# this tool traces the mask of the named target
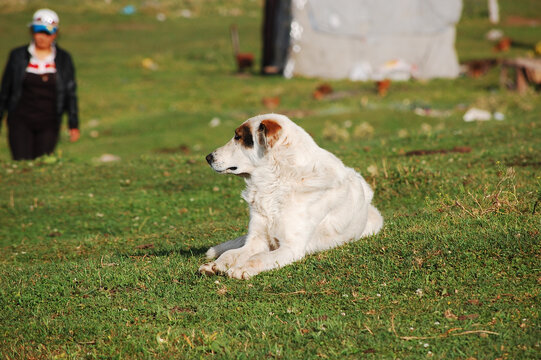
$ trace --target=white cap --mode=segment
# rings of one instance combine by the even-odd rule
[[[32,22],[30,26],[33,32],[39,32],[43,31],[52,34],[56,33],[58,28],[59,20],[57,13],[52,10],[48,9],[40,9],[35,12],[33,16]]]

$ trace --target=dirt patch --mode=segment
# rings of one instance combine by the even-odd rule
[[[421,150],[413,150],[405,153],[405,156],[421,156],[435,154],[459,153],[467,153],[471,152],[472,148],[465,146],[458,147],[460,146],[458,146],[451,149],[443,149]]]
[[[186,154],[186,155],[192,153],[190,149],[187,145],[183,145],[183,144],[176,147],[166,148],[155,149],[154,152],[158,153],[167,154],[181,153]]]
[[[537,26],[541,25],[541,19],[537,18],[528,18],[520,16],[507,16],[505,20],[505,24],[507,25],[514,26]]]

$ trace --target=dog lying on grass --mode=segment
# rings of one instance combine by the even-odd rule
[[[234,174],[244,178],[247,185],[241,196],[250,206],[250,219],[247,234],[210,248],[206,254],[208,259],[217,259],[201,266],[198,270],[205,275],[224,274],[232,278],[247,279],[262,272],[281,267],[302,259],[305,255],[332,248],[347,242],[377,233],[383,225],[383,219],[379,212],[371,203],[373,191],[361,175],[346,166],[334,155],[318,146],[304,130],[285,116],[276,114],[267,114],[250,118],[237,128],[233,139],[207,156],[206,160],[215,171],[222,174]]]

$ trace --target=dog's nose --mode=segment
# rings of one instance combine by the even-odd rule
[[[211,153],[206,156],[206,160],[209,164],[210,165],[213,161],[213,154]]]

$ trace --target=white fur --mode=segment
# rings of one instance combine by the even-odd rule
[[[230,173],[243,176],[247,185],[241,196],[250,206],[250,219],[247,234],[208,249],[207,258],[218,258],[201,266],[198,271],[205,274],[224,273],[233,278],[247,279],[261,272],[284,266],[301,259],[308,254],[335,247],[344,243],[379,232],[383,224],[383,219],[378,210],[370,204],[373,196],[373,191],[361,175],[343,164],[336,156],[318,146],[308,134],[285,116],[276,114],[265,114],[248,119],[243,125],[249,125],[253,139],[253,147],[244,146],[241,139],[233,139],[210,155],[209,163],[218,173]],[[280,125],[281,129],[273,144],[261,132],[260,124],[264,120],[269,120]]]

